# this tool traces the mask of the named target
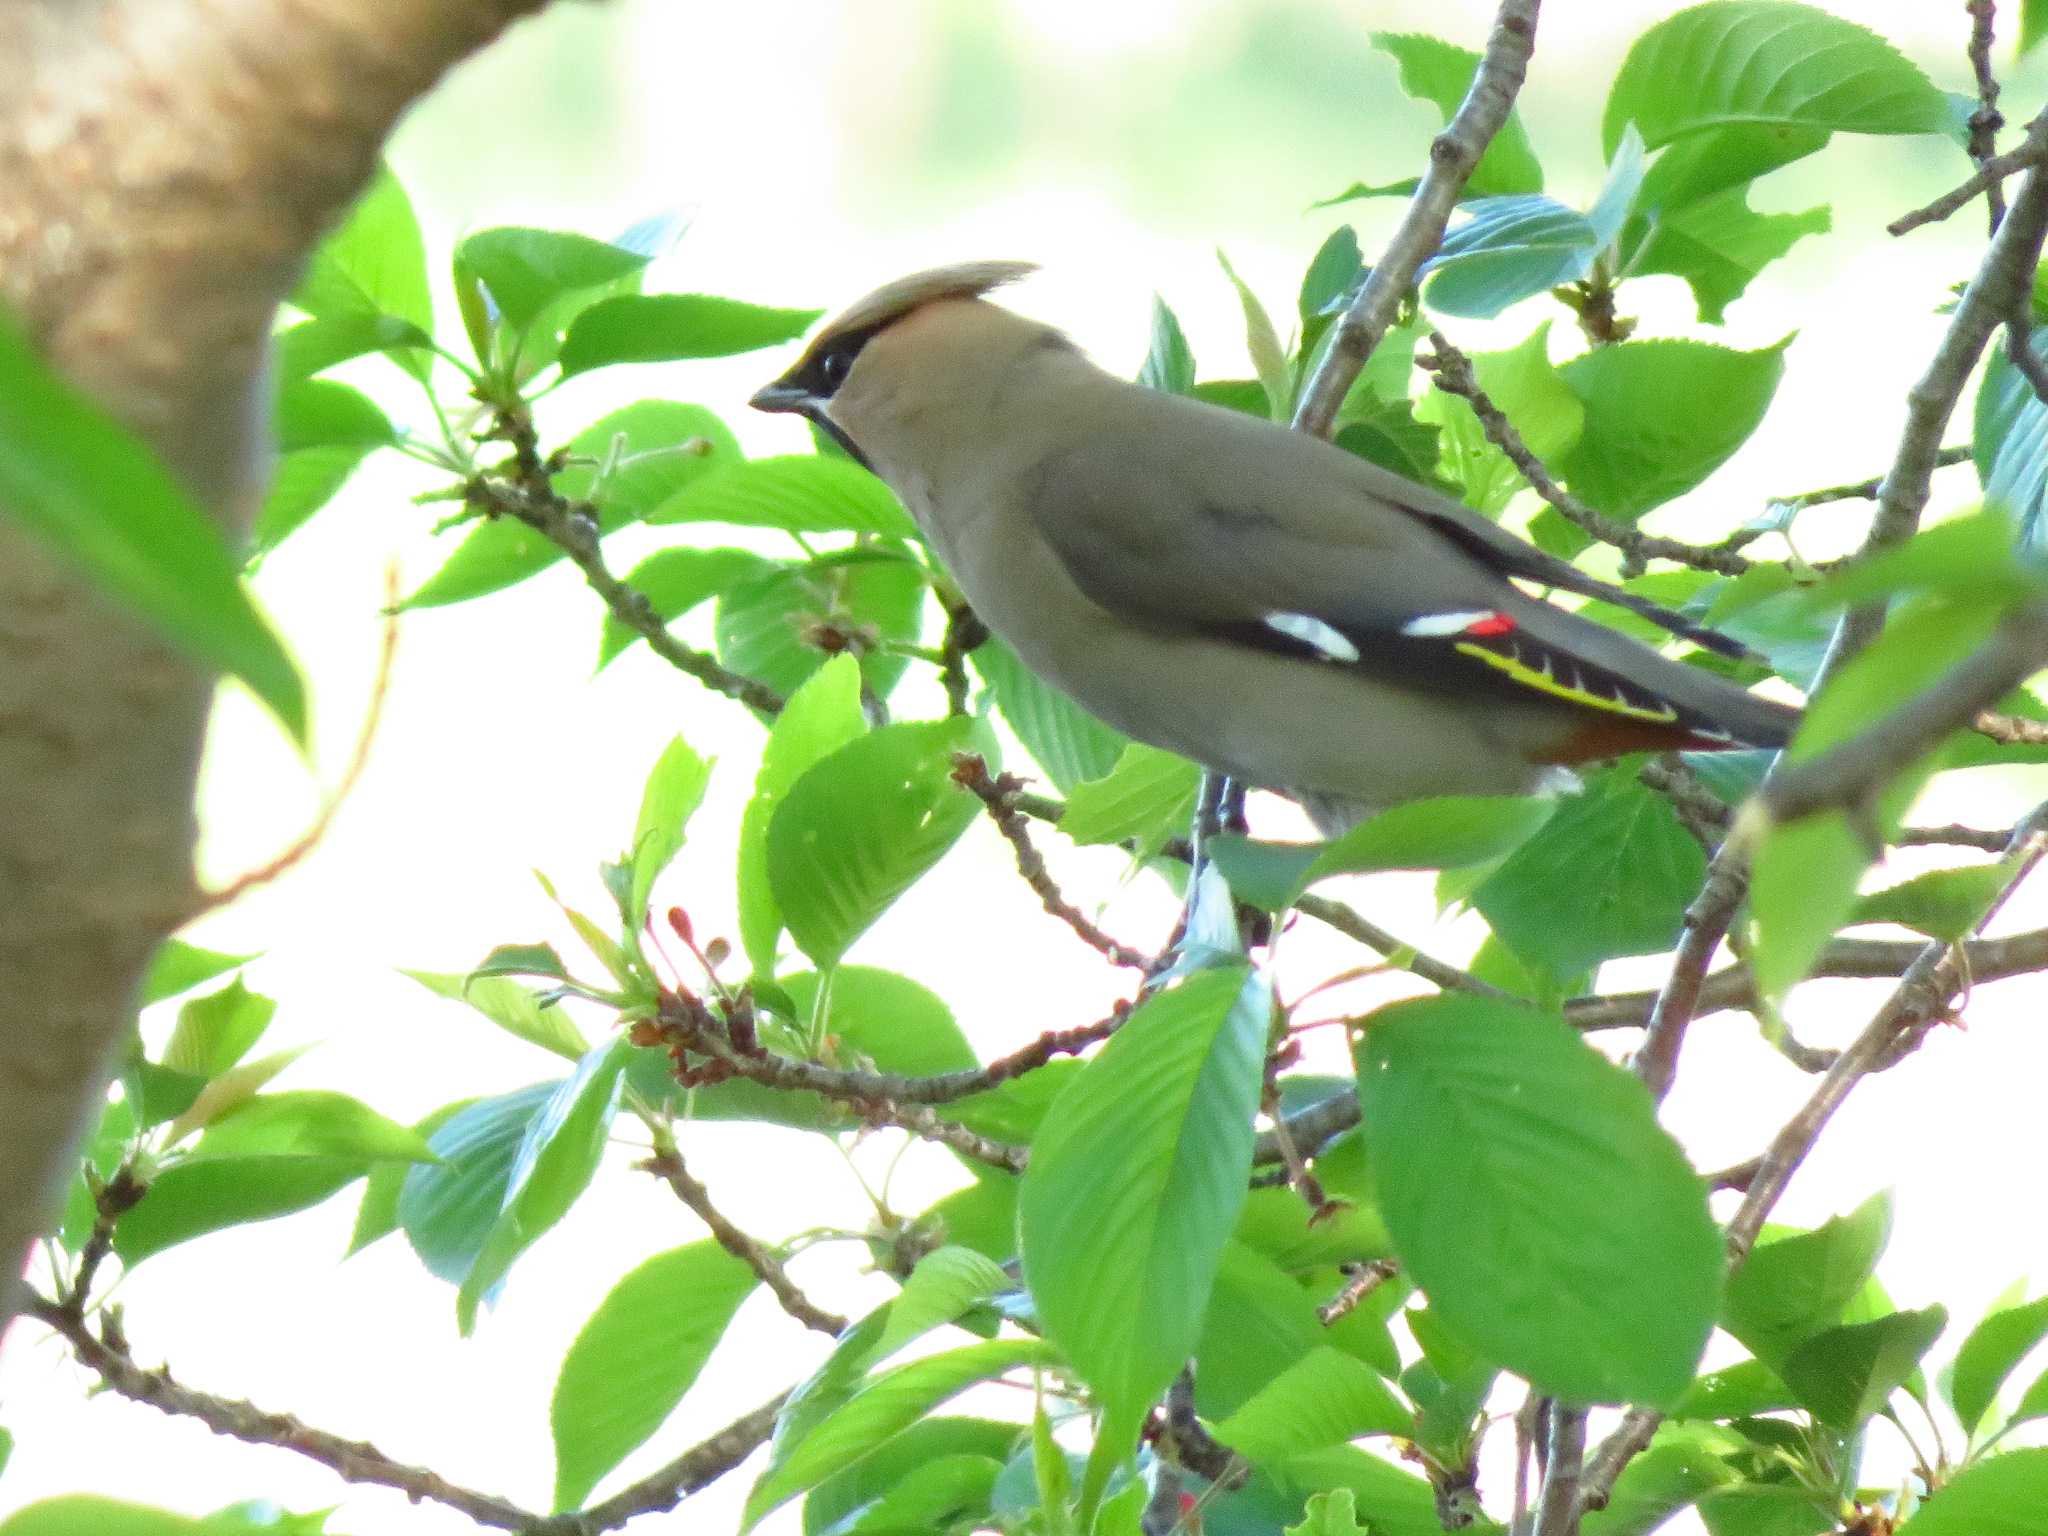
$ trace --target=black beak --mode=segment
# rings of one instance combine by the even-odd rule
[[[777,380],[758,390],[750,399],[749,403],[754,409],[774,413],[809,413],[817,404],[806,390],[784,380]]]

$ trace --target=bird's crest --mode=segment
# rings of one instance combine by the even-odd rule
[[[930,269],[902,277],[871,292],[834,319],[820,335],[842,335],[850,332],[874,331],[928,303],[947,299],[980,297],[994,289],[1019,280],[1038,270],[1036,263],[1021,261],[977,261]]]

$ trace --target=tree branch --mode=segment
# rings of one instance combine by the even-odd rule
[[[1039,898],[1046,912],[1062,921],[1085,943],[1099,952],[1113,965],[1134,968],[1147,975],[1159,965],[1158,958],[1130,948],[1108,934],[1065,898],[1030,839],[1025,817],[1018,807],[1017,796],[1023,781],[1007,773],[991,778],[984,760],[974,753],[957,753],[954,758],[953,780],[971,792],[982,802],[999,831],[1013,849],[1018,872]]]
[[[678,1151],[668,1146],[638,1165],[663,1180],[686,1206],[702,1220],[720,1246],[751,1268],[787,1313],[807,1327],[835,1338],[845,1331],[849,1320],[818,1308],[792,1280],[780,1260],[763,1245],[724,1216],[711,1201],[708,1189],[688,1172]]]
[[[249,1444],[277,1446],[324,1465],[344,1481],[398,1489],[414,1501],[430,1501],[455,1510],[481,1525],[516,1532],[534,1531],[545,1518],[498,1497],[457,1486],[428,1469],[398,1462],[367,1442],[347,1439],[307,1425],[292,1415],[266,1411],[249,1402],[201,1392],[175,1381],[167,1367],[147,1371],[136,1363],[113,1311],[103,1316],[97,1337],[78,1310],[31,1294],[23,1311],[65,1339],[75,1356],[114,1393],[170,1415],[195,1419],[214,1433]]]
[[[1430,161],[1398,227],[1355,299],[1334,324],[1322,359],[1299,400],[1292,424],[1296,429],[1328,438],[1345,395],[1393,320],[1421,265],[1436,251],[1466,181],[1509,116],[1533,51],[1540,0],[1502,0],[1484,53],[1460,107],[1431,145]]]
[[[2038,163],[2029,170],[1958,305],[1931,362],[1907,395],[1907,419],[1861,552],[1867,555],[1905,541],[1916,531],[1928,498],[1941,438],[1962,391],[1989,338],[2028,295],[2048,226],[2048,178]],[[1837,627],[1812,691],[1816,692],[1879,632],[1883,623],[1883,603],[1851,608]],[[2038,159],[2048,141],[2048,112],[2028,124],[2026,145]]]

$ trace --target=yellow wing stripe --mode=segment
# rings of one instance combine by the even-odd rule
[[[1592,708],[1632,718],[1660,723],[1674,723],[1678,717],[1676,708],[1668,703],[1646,706],[1562,682],[1544,668],[1531,667],[1515,656],[1507,655],[1475,643],[1461,642],[1454,645],[1456,651],[1474,658],[1507,674],[1513,681],[1541,692]]]

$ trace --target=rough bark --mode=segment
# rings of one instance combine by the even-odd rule
[[[15,0],[0,9],[0,294],[51,360],[145,437],[235,536],[249,527],[265,478],[266,337],[313,244],[363,184],[396,117],[450,65],[545,0]],[[0,512],[0,998],[0,1329],[15,1314],[18,1259],[48,1222],[79,1138],[100,1106],[111,1056],[130,1025],[138,981],[153,949],[192,908],[193,786],[212,682],[99,597],[88,580],[48,558]]]

